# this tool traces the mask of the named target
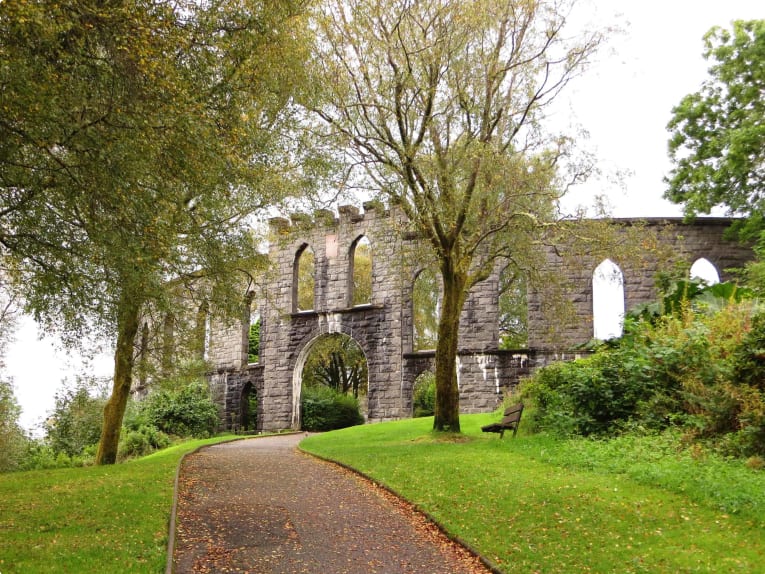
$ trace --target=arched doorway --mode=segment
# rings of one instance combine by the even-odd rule
[[[316,409],[331,408],[340,405],[339,410],[343,411],[342,419],[335,428],[357,424],[365,420],[368,410],[367,394],[369,377],[366,355],[357,341],[344,333],[325,333],[311,340],[300,353],[293,373],[293,404],[292,427],[296,429],[304,428],[303,414],[307,406],[311,409],[310,414],[314,416]],[[344,424],[352,419],[351,411],[353,404],[361,417],[356,423]]]
[[[243,387],[240,395],[239,412],[239,428],[240,432],[254,432],[258,430],[258,404],[257,393],[251,382],[247,382]]]

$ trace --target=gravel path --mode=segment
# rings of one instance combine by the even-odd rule
[[[299,452],[295,447],[304,435],[297,434],[243,440],[209,447],[185,459],[180,475],[174,567],[174,573],[227,573],[393,574],[402,573],[433,574],[484,574],[489,571],[473,556],[444,537],[438,529],[393,496],[346,470]]]

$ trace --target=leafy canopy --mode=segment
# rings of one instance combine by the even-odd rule
[[[436,353],[437,401],[434,428],[459,432],[459,404],[455,364],[460,315],[469,288],[490,276],[498,259],[506,259],[514,269],[527,272],[541,265],[538,248],[541,232],[556,219],[555,204],[564,187],[557,166],[570,151],[570,140],[545,136],[539,126],[545,108],[586,64],[603,37],[595,30],[573,39],[566,30],[567,17],[574,2],[567,0],[474,0],[459,2],[443,0],[371,0],[349,3],[339,0],[321,2],[315,17],[318,41],[310,66],[320,88],[309,95],[309,105],[322,122],[319,127],[348,161],[352,184],[372,190],[400,208],[429,246],[443,281],[443,305],[439,320]],[[585,174],[576,166],[573,180]]]
[[[764,227],[765,199],[765,20],[733,21],[731,30],[715,26],[704,37],[704,57],[712,63],[708,78],[697,92],[685,96],[673,110],[673,116],[668,126],[671,133],[669,153],[674,166],[667,180],[669,187],[665,195],[670,200],[683,204],[687,215],[705,214],[718,205],[726,206],[729,212],[744,214],[749,220],[742,230],[743,237],[751,237]]]

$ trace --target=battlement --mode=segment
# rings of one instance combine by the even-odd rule
[[[312,214],[302,213],[291,213],[289,218],[281,217],[274,217],[269,220],[269,225],[272,232],[281,234],[296,231],[310,231],[311,229],[334,228],[342,224],[353,224],[389,216],[390,212],[381,201],[369,201],[363,203],[361,208],[353,205],[342,205],[338,207],[338,214],[328,209],[317,209]]]

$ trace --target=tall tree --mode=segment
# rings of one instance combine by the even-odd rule
[[[345,149],[360,172],[357,183],[380,192],[401,209],[431,247],[442,278],[443,296],[435,358],[437,389],[434,429],[460,431],[456,361],[460,313],[469,289],[490,275],[498,258],[508,259],[513,267],[524,271],[538,264],[530,259],[540,232],[556,218],[555,202],[563,189],[556,166],[569,149],[569,140],[544,137],[539,123],[545,108],[584,66],[602,39],[597,31],[573,39],[564,31],[574,0],[365,0],[349,3],[342,0],[326,0],[316,14],[318,44],[312,70],[323,79],[313,107],[340,148]]]
[[[669,154],[674,165],[666,181],[669,186],[665,196],[672,201],[684,204],[686,215],[708,214],[714,206],[725,206],[730,212],[747,215],[747,223],[740,228],[743,238],[755,238],[765,227],[765,20],[733,21],[731,30],[715,26],[704,37],[704,57],[711,62],[708,78],[697,92],[685,96],[672,112],[673,116],[667,127],[670,131]]]
[[[300,152],[283,137],[290,118],[289,94],[300,77],[304,43],[300,1],[213,0],[209,2],[150,0],[79,0],[63,3],[46,0],[5,0],[0,6],[0,245],[18,289],[37,319],[75,345],[89,332],[116,340],[113,388],[105,409],[97,463],[115,462],[121,424],[132,380],[136,340],[142,311],[148,305],[167,309],[173,304],[166,285],[205,285],[203,297],[212,300],[211,309],[227,311],[224,301],[241,301],[241,295],[224,297],[229,281],[217,281],[237,269],[247,269],[247,254],[253,251],[246,218],[284,190],[288,179],[283,177]]]

